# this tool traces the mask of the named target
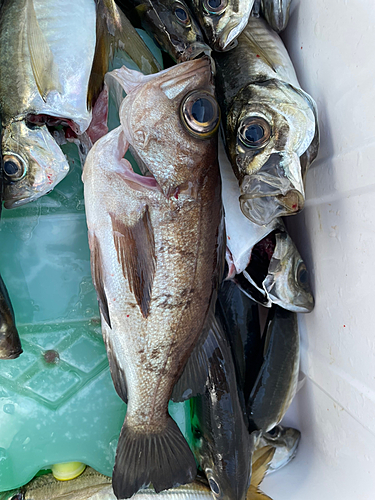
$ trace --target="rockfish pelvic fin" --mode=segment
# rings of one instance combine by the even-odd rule
[[[117,253],[118,261],[121,264],[124,277],[128,280],[130,290],[134,295],[143,316],[147,318],[150,306],[152,288],[156,266],[156,260],[154,234],[149,211],[147,204],[143,214],[135,224],[131,226],[127,225],[116,217],[114,213],[110,213],[112,224],[114,241]]]
[[[45,102],[49,92],[54,91],[61,92],[61,85],[59,80],[58,69],[53,54],[41,29],[37,19],[33,3],[33,0],[27,0],[27,42],[30,55],[31,66],[36,84],[41,97]]]
[[[89,233],[89,241],[91,260],[91,268],[93,283],[95,287],[100,310],[105,320],[111,329],[111,323],[109,313],[108,303],[104,288],[104,285],[102,275],[102,260],[100,247],[98,239],[95,234]]]
[[[167,426],[158,433],[149,433],[147,426],[141,433],[127,425],[126,419],[122,428],[117,449],[112,483],[114,492],[118,499],[129,498],[141,488],[151,483],[157,493],[163,490],[180,485],[192,482],[196,475],[196,466],[193,454],[174,420],[168,415]]]

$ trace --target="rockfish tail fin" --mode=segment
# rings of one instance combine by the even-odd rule
[[[124,499],[129,498],[141,488],[151,483],[157,493],[163,490],[194,481],[196,474],[196,464],[192,452],[174,420],[168,415],[167,426],[158,433],[149,433],[145,430],[138,431],[129,426],[126,420],[122,428],[118,444],[112,480],[113,489],[117,499]]]

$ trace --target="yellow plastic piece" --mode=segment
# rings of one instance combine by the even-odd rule
[[[60,481],[66,481],[71,480],[77,477],[82,474],[86,467],[86,465],[80,462],[68,462],[66,463],[54,464],[52,467],[52,473],[55,478]]]

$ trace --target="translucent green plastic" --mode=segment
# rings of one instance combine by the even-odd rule
[[[4,210],[0,226],[0,273],[4,279],[13,305],[24,352],[17,360],[0,360],[0,491],[10,490],[26,483],[41,469],[56,463],[71,461],[82,461],[104,474],[111,476],[119,433],[126,413],[126,406],[117,395],[113,387],[102,337],[96,296],[91,277],[80,162],[75,144],[69,144],[63,147],[70,161],[71,169],[67,177],[47,196],[17,209]],[[170,404],[170,412],[190,443],[189,404]]]

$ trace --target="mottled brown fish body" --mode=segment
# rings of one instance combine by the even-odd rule
[[[150,480],[157,491],[194,480],[195,472],[194,459],[182,435],[168,413],[167,409],[172,390],[202,331],[216,285],[221,221],[221,192],[217,156],[217,136],[202,140],[189,134],[181,122],[179,111],[183,97],[198,86],[213,93],[209,60],[184,63],[186,68],[166,71],[144,84],[145,94],[137,86],[125,100],[121,111],[122,125],[97,143],[88,157],[83,174],[93,276],[101,307],[103,331],[115,386],[121,397],[128,400],[127,414],[120,438],[113,477],[115,493],[121,498],[129,497]],[[137,176],[123,157],[129,141],[154,178]],[[132,133],[148,137],[142,149],[138,149]],[[158,112],[148,112],[150,101],[159,93]],[[178,90],[173,93],[168,85],[167,95],[158,81],[166,82],[166,77]],[[181,74],[195,67],[199,76],[191,72],[181,81]],[[137,107],[143,101],[144,109],[144,123]],[[164,165],[157,159],[158,149],[164,161]],[[135,131],[131,116],[137,116]],[[152,441],[161,441],[154,449]],[[135,455],[141,458],[133,465]],[[122,123],[125,115],[128,124]],[[177,74],[177,82],[171,79]],[[170,470],[166,473],[167,462]]]

